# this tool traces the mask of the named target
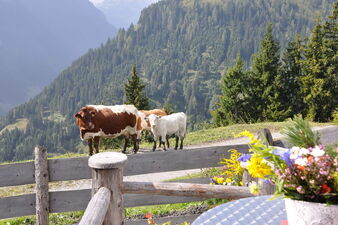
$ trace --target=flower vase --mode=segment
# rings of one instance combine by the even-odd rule
[[[287,216],[288,221],[288,225],[338,225],[338,205],[329,205],[321,203],[302,201],[290,199],[285,199],[285,205]]]

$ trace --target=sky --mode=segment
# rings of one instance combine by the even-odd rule
[[[96,5],[104,1],[105,0],[88,0],[91,2],[95,5]]]

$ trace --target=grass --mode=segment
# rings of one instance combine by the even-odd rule
[[[147,213],[151,213],[151,214],[159,217],[162,215],[167,215],[173,212],[177,211],[181,211],[189,209],[191,207],[202,205],[208,205],[208,209],[224,203],[228,200],[218,199],[207,199],[209,200],[195,202],[185,203],[168,204],[148,206],[137,207],[127,208],[124,209],[124,214],[125,218],[132,219],[136,219],[146,215]],[[65,225],[77,223],[79,222],[85,211],[74,211],[76,212],[57,213],[53,213],[49,214],[49,225]],[[36,224],[35,216],[23,216],[25,217],[20,217],[9,219],[0,220],[0,225],[32,225]]]
[[[20,119],[18,119],[17,118],[16,123],[15,123],[8,125],[5,127],[0,131],[0,136],[3,132],[7,131],[10,131],[16,129],[22,130],[25,131],[27,127],[28,123],[28,119],[24,118]]]
[[[234,135],[246,130],[250,131],[252,133],[256,133],[260,130],[264,128],[268,128],[272,132],[278,132],[282,131],[285,126],[286,126],[287,122],[262,122],[264,123],[246,124],[239,124],[231,125],[224,127],[213,128],[200,130],[192,132],[188,132],[184,141],[184,146],[191,145],[195,145],[209,143],[222,141],[232,139]],[[149,143],[143,142],[140,146],[140,148],[152,148],[153,143]],[[324,126],[331,125],[331,123],[309,123],[313,126]],[[175,145],[175,140],[170,138],[170,145],[171,147]]]
[[[53,213],[49,214],[49,225],[64,225],[78,223],[83,215],[84,211],[74,211],[76,212],[58,213]],[[35,216],[24,216],[26,217],[21,217],[10,219],[0,220],[0,225],[32,225],[36,224]]]

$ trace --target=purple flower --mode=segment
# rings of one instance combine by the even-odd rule
[[[251,158],[251,154],[243,154],[236,160],[243,162],[249,161]]]
[[[266,179],[265,178],[264,183],[269,184],[273,184],[271,180],[270,179]]]
[[[290,158],[290,150],[288,149],[287,151],[278,149],[275,149],[271,152],[274,154],[280,157],[281,160],[285,161],[285,162],[289,167],[293,164],[291,159]]]

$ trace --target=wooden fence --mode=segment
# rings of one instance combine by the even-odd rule
[[[128,159],[123,171],[124,176],[162,172],[183,170],[205,168],[220,166],[219,162],[223,157],[227,157],[231,154],[227,151],[231,149],[236,149],[240,152],[247,152],[249,146],[245,145],[235,145],[231,146],[218,146],[194,149],[174,150],[163,152],[148,152],[140,154],[128,155]],[[80,158],[48,159],[48,182],[87,179],[93,178],[91,170],[88,166],[88,157],[78,157]],[[48,210],[49,213],[65,212],[83,210],[86,208],[91,198],[91,189],[80,189],[82,190],[58,191],[49,191]],[[25,162],[23,163],[0,165],[0,187],[22,185],[35,183],[35,169],[34,162]],[[0,219],[30,215],[36,214],[36,194],[26,194],[24,195],[0,198]],[[178,203],[202,200],[204,198],[198,197],[169,196],[155,195],[151,196],[144,194],[130,194],[124,194],[124,207],[130,207],[159,204]]]

